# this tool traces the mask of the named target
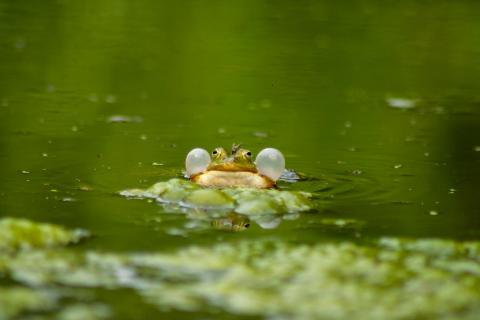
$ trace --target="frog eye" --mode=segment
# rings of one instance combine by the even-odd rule
[[[225,157],[226,154],[224,149],[220,147],[219,148],[215,148],[212,152],[212,156],[216,159],[218,158],[222,158]]]
[[[245,152],[245,156],[248,158],[249,158],[253,155],[252,154],[250,151],[246,151],[248,152]]]
[[[266,148],[261,151],[257,156],[255,161],[258,172],[263,175],[275,181],[279,179],[279,178],[283,173],[285,169],[285,160],[283,154],[279,150],[272,148]]]
[[[195,148],[188,153],[185,162],[187,175],[190,176],[200,173],[206,170],[211,161],[210,155],[206,150],[199,148]]]

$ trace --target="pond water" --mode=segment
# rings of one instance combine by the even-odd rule
[[[68,249],[80,255],[90,251],[123,255],[152,252],[172,255],[199,244],[207,254],[215,253],[219,245],[272,242],[294,246],[344,245],[361,246],[386,238],[438,238],[461,242],[480,240],[480,77],[480,3],[473,1],[352,1],[342,2],[310,1],[175,2],[110,0],[101,2],[35,1],[0,1],[0,217],[12,217],[88,230],[93,236]],[[196,146],[210,150],[218,146],[228,147],[233,143],[242,143],[255,154],[265,147],[275,147],[284,153],[287,167],[305,177],[297,182],[280,181],[279,189],[310,192],[314,195],[315,210],[281,219],[269,228],[254,222],[243,232],[231,232],[193,223],[192,217],[151,201],[128,199],[119,195],[121,189],[146,188],[159,181],[183,177],[184,156]],[[61,285],[87,291],[90,301],[110,310],[106,313],[116,319],[157,316],[194,318],[307,317],[304,313],[247,311],[227,301],[225,309],[208,303],[188,309],[180,303],[156,303],[130,286],[111,287],[96,283],[93,290],[60,281]],[[0,290],[15,285],[26,289],[32,284],[7,276],[0,278]],[[165,287],[177,293],[186,288]],[[421,310],[403,318],[425,314]],[[41,316],[57,317],[56,311]],[[248,256],[248,246],[240,252]]]

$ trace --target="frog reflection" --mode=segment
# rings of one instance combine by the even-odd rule
[[[215,229],[225,231],[231,231],[236,232],[243,231],[247,230],[250,226],[250,220],[247,216],[234,213],[230,213],[223,217],[216,218],[211,221],[211,226]]]

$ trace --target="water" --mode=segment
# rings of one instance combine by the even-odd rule
[[[116,252],[171,251],[193,244],[207,245],[243,239],[275,239],[298,243],[318,243],[331,240],[363,241],[381,236],[470,240],[480,239],[480,206],[478,202],[480,171],[480,43],[479,2],[390,2],[366,0],[341,3],[320,1],[274,2],[245,1],[236,3],[187,1],[181,4],[166,1],[42,2],[0,1],[0,215],[24,218],[90,230],[96,237],[82,244],[78,250],[91,249]],[[267,230],[255,225],[240,234],[201,229],[182,237],[171,230],[182,229],[189,220],[184,214],[170,214],[156,204],[125,199],[116,193],[127,188],[146,187],[158,181],[181,176],[185,155],[193,148],[229,147],[233,142],[242,143],[256,153],[268,145],[283,151],[288,168],[304,174],[309,179],[296,183],[281,183],[280,187],[316,193],[319,210],[282,223],[277,228]],[[365,224],[361,231],[328,227],[320,222],[326,219],[355,219]],[[126,305],[141,302],[133,293],[100,292],[103,301],[120,301]],[[144,303],[146,316],[163,312]],[[116,308],[127,318],[130,311],[120,304]]]

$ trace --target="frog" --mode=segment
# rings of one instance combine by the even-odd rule
[[[206,187],[224,188],[231,187],[239,187],[265,189],[275,188],[278,180],[285,171],[285,159],[283,155],[279,150],[269,147],[260,151],[254,161],[251,151],[242,147],[240,144],[233,144],[230,154],[222,147],[217,147],[210,153],[201,148],[195,148],[188,153],[185,161],[187,177],[193,182],[201,186]]]
[[[175,177],[165,181],[160,181],[145,189],[136,188],[119,191],[120,195],[130,198],[139,199],[148,199],[155,202],[164,207],[166,212],[173,212],[186,213],[189,218],[197,220],[211,220],[211,226],[215,229],[226,231],[243,231],[248,229],[252,221],[265,230],[277,227],[283,220],[281,215],[288,215],[288,219],[295,219],[300,212],[308,212],[316,209],[312,194],[307,192],[292,190],[282,190],[282,185],[276,185],[280,179],[285,182],[289,181],[289,171],[285,169],[285,158],[279,150],[270,147],[262,149],[255,158],[251,151],[235,143],[229,151],[222,147],[218,147],[209,152],[201,148],[195,148],[188,153],[185,162],[185,174],[181,177]]]

